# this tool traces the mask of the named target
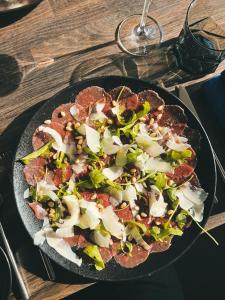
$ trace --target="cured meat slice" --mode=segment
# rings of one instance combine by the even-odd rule
[[[184,111],[180,106],[176,105],[165,105],[163,113],[161,118],[158,122],[158,123],[160,126],[171,127],[175,127],[175,129],[178,123],[180,127],[187,123],[186,115],[185,117]],[[181,125],[182,123],[183,125]]]
[[[159,112],[161,113],[165,104],[164,100],[158,95],[158,93],[152,90],[144,90],[138,94],[139,101],[142,103],[145,103],[143,102],[148,101],[150,104],[150,112],[154,112],[158,110],[159,107],[163,106],[161,111]]]
[[[37,219],[41,220],[45,219],[43,218],[47,215],[47,211],[46,213],[45,209],[42,208],[40,204],[36,202],[31,202],[33,203],[29,203],[29,206],[33,211]]]
[[[80,121],[85,120],[88,116],[96,103],[105,103],[105,105],[103,109],[103,112],[107,113],[111,107],[112,98],[111,97],[108,93],[106,93],[104,89],[100,87],[96,86],[91,86],[81,91],[76,97],[75,101],[75,105],[78,110],[78,114],[76,115],[76,119]]]
[[[184,131],[184,135],[188,138],[188,142],[191,144],[195,151],[198,151],[200,147],[201,141],[201,135],[199,131],[195,129],[189,128],[191,127],[186,127]]]
[[[35,186],[37,182],[41,181],[44,178],[45,174],[45,168],[47,164],[47,160],[45,158],[39,157],[30,161],[30,163],[25,166],[23,170],[25,178],[28,184]]]
[[[156,241],[152,244],[152,248],[151,250],[152,254],[154,252],[163,252],[169,249],[171,245],[171,242],[172,238],[168,238],[163,241]]]
[[[51,137],[49,134],[39,130],[39,128],[37,128],[34,133],[32,137],[32,145],[34,150],[36,150],[38,149],[50,141]],[[72,132],[70,131],[66,131],[65,129],[65,125],[61,123],[52,121],[50,125],[48,125],[48,126],[44,124],[40,126],[47,127],[49,127],[53,129],[59,133],[63,139],[65,138],[64,143],[66,140],[68,144],[71,140],[73,136]]]
[[[151,252],[151,247],[149,251],[145,250],[141,247],[135,244],[133,247],[132,251],[131,256],[127,255],[123,253],[118,254],[114,256],[116,262],[120,265],[125,268],[133,268],[137,266],[146,261],[148,257],[150,252]]]
[[[103,207],[106,207],[112,204],[110,202],[109,199],[109,195],[104,193],[96,193],[98,194],[91,192],[82,192],[80,193],[83,198],[87,201],[94,201],[98,200]],[[96,196],[97,197],[92,199],[92,198],[95,194]]]
[[[194,171],[194,168],[191,166],[187,164],[182,164],[180,165],[174,169],[174,173],[173,174],[169,173],[167,173],[167,176],[173,180],[176,184],[180,184],[186,180]]]
[[[126,221],[133,219],[133,217],[132,212],[129,205],[128,204],[125,208],[117,210],[115,210],[116,215],[117,215],[121,220]]]
[[[77,234],[71,237],[67,237],[63,239],[72,247],[76,247],[75,246],[79,248],[83,248],[89,244],[89,243],[86,239],[84,235],[80,234]]]
[[[118,103],[124,104],[126,109],[129,110],[135,110],[139,106],[139,102],[138,95],[134,93],[133,93],[131,89],[125,86],[120,86],[116,88],[115,88],[108,93],[112,96],[113,101],[114,100],[118,100],[120,102]]]
[[[49,134],[42,131],[39,131],[38,128],[37,128],[34,133],[32,137],[32,145],[34,150],[36,150],[40,148],[44,145],[50,141],[51,137]],[[43,124],[42,126],[44,126]]]
[[[109,262],[113,256],[112,254],[112,250],[109,248],[103,247],[99,247],[99,251],[104,262],[105,263]]]
[[[73,122],[74,120],[74,119],[70,112],[70,108],[75,104],[72,103],[65,103],[67,104],[62,104],[55,109],[52,114],[52,122],[61,123],[59,124],[65,125],[69,122]]]
[[[109,93],[111,96],[113,100],[117,100],[126,98],[133,94],[132,90],[126,86],[120,86],[115,88],[110,91],[109,92]]]

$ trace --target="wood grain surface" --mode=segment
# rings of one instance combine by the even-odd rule
[[[29,116],[29,108],[35,107],[39,104],[67,86],[86,78],[105,75],[122,75],[136,77],[155,82],[160,82],[169,88],[184,81],[186,85],[213,76],[210,74],[200,79],[195,79],[178,68],[172,52],[173,39],[177,37],[182,28],[189,0],[160,0],[154,1],[150,9],[150,15],[158,20],[163,27],[164,35],[164,45],[146,58],[133,58],[121,52],[115,40],[115,34],[118,24],[127,16],[142,11],[143,1],[131,0],[44,0],[25,16],[10,25],[0,29],[0,133],[5,133],[0,137],[1,151],[8,151],[12,143],[16,141],[16,133],[21,125],[9,126],[13,120],[17,124],[16,120],[25,110]],[[88,284],[75,284],[71,285],[48,282],[33,274],[20,265],[20,267],[32,299],[42,300],[47,299],[57,300],[86,287]],[[217,0],[220,10],[220,19],[225,22],[225,9],[224,0]],[[215,72],[220,72],[225,66],[224,61]]]

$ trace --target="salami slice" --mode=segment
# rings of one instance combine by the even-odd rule
[[[44,178],[45,174],[45,168],[47,164],[47,160],[45,158],[39,157],[30,161],[30,163],[25,166],[23,170],[25,178],[28,184],[35,186],[37,182],[41,181]]]
[[[159,125],[162,126],[174,128],[173,127],[177,128],[176,127],[178,123],[180,125],[178,126],[183,126],[186,124],[187,120],[183,110],[180,106],[176,105],[165,105],[163,113],[161,118],[158,122]]]
[[[180,184],[186,180],[194,171],[194,168],[191,166],[187,164],[182,164],[175,168],[175,169],[173,174],[169,173],[167,173],[167,176],[173,180],[176,184]]]
[[[99,247],[99,251],[104,262],[105,263],[109,262],[111,259],[113,257],[112,252],[110,248],[103,247]]]
[[[133,217],[132,212],[129,205],[128,204],[125,208],[117,210],[115,210],[116,215],[117,215],[121,220],[126,221],[133,219]]]
[[[132,92],[131,89],[125,86],[120,86],[116,88],[115,88],[109,92],[112,97],[113,100],[118,100],[120,104],[121,103],[124,104],[125,108],[128,110],[135,110],[139,106],[139,102],[138,95]]]
[[[75,105],[78,110],[78,115],[77,113],[76,118],[80,121],[85,120],[88,116],[96,103],[105,103],[105,107],[103,108],[103,112],[107,113],[111,107],[112,98],[111,97],[108,93],[106,93],[104,89],[100,87],[96,86],[91,86],[81,91],[76,97],[75,101]]]
[[[61,123],[59,124],[65,125],[69,122],[73,122],[74,120],[74,119],[70,112],[70,108],[75,104],[72,103],[65,103],[67,104],[62,104],[55,109],[52,114],[52,122]]]
[[[46,210],[42,208],[42,207],[39,203],[35,202],[31,202],[33,203],[29,203],[29,206],[33,211],[37,219],[41,220],[45,219],[44,218],[47,214]]]
[[[160,114],[163,110],[163,108],[165,104],[164,100],[158,95],[158,93],[152,90],[146,90],[139,93],[138,96],[140,102],[143,103],[146,101],[148,101],[150,104],[150,112],[154,112],[158,110],[159,107],[162,107],[162,110],[160,110]]]
[[[171,245],[171,242],[172,238],[168,238],[163,241],[157,241],[152,244],[153,245],[151,250],[152,254],[154,252],[163,252],[169,249]]]
[[[125,268],[133,268],[137,266],[146,261],[148,257],[151,250],[151,248],[149,251],[145,250],[141,247],[137,245],[133,245],[131,256],[127,255],[123,253],[118,254],[114,256],[116,262],[121,266]]]

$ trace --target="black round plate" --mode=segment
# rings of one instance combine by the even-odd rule
[[[7,257],[5,253],[1,247],[0,248],[0,280],[1,284],[0,293],[0,299],[8,299],[10,292],[12,281],[12,277],[10,265]]]
[[[58,106],[63,103],[74,101],[76,95],[83,89],[89,86],[95,85],[103,87],[107,91],[113,88],[121,85],[125,85],[129,87],[135,92],[139,92],[145,89],[154,89],[165,100],[166,104],[172,104],[179,105],[184,109],[187,116],[189,126],[200,131],[202,139],[201,144],[201,149],[198,155],[198,165],[196,171],[203,188],[210,194],[205,203],[204,219],[201,226],[205,224],[210,214],[214,199],[216,183],[216,176],[214,160],[209,140],[203,128],[187,107],[183,105],[179,99],[164,89],[140,80],[131,78],[115,76],[109,76],[107,77],[97,78],[79,82],[73,86],[65,89],[53,97],[40,108],[31,120],[24,132],[18,145],[14,163],[13,178],[14,191],[16,202],[20,215],[25,226],[31,237],[41,228],[42,222],[38,221],[23,198],[23,194],[28,185],[23,178],[23,166],[18,160],[32,151],[31,141],[33,132],[45,120],[50,118],[53,110]],[[45,242],[41,248],[50,258],[66,269],[79,275],[97,280],[114,281],[128,280],[140,278],[151,274],[171,264],[188,250],[200,234],[199,228],[193,224],[191,228],[181,237],[173,239],[173,243],[169,250],[163,253],[151,254],[146,262],[132,269],[126,269],[119,266],[113,259],[107,264],[105,269],[99,272],[92,267],[84,263],[80,268],[60,255]]]

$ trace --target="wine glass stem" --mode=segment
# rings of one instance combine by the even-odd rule
[[[153,0],[145,0],[144,3],[144,5],[141,18],[139,27],[143,29],[144,28],[146,23],[147,17],[149,10],[150,5],[152,1]]]

